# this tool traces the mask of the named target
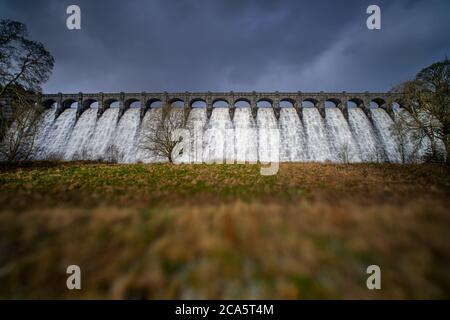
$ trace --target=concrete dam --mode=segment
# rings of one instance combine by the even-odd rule
[[[393,119],[403,110],[400,94],[386,93],[305,93],[301,92],[287,93],[230,92],[224,93],[207,92],[203,93],[124,93],[113,93],[42,94],[35,98],[36,103],[45,107],[36,138],[34,160],[60,159],[67,160],[108,160],[108,152],[113,148],[116,152],[117,162],[125,163],[166,161],[141,148],[144,128],[161,118],[164,106],[172,106],[171,111],[187,117],[187,125],[191,138],[191,150],[180,155],[178,161],[189,163],[214,162],[275,162],[311,161],[322,162],[343,162],[342,152],[346,153],[345,162],[402,162],[396,139],[392,132]]]

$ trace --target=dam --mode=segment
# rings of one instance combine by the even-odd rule
[[[142,162],[146,163],[166,161],[141,148],[143,130],[161,117],[166,106],[172,106],[171,111],[186,117],[191,139],[191,150],[180,157],[179,161],[189,163],[264,161],[295,162],[402,162],[396,139],[391,129],[397,113],[403,112],[401,95],[393,93],[326,93],[282,92],[262,93],[257,92],[155,93],[80,93],[73,94],[42,94],[34,97],[34,101],[45,108],[36,136],[34,160],[90,160],[111,161],[111,150],[114,150],[114,161],[122,163]]]

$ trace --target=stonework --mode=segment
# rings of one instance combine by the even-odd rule
[[[149,93],[145,92],[137,93],[82,93],[68,94],[64,93],[35,95],[29,98],[48,109],[56,103],[56,117],[60,115],[65,109],[70,108],[73,103],[77,102],[77,118],[94,103],[98,103],[98,117],[113,103],[118,102],[120,110],[120,116],[135,102],[139,102],[141,107],[141,117],[156,102],[161,102],[164,107],[176,102],[181,102],[188,112],[194,103],[200,101],[204,102],[206,106],[208,117],[211,115],[214,104],[219,101],[225,102],[230,110],[230,114],[233,118],[236,103],[243,101],[247,102],[256,118],[257,103],[262,101],[269,102],[278,118],[281,102],[286,101],[290,102],[301,118],[302,114],[303,102],[311,102],[324,117],[325,113],[325,102],[330,101],[337,107],[342,110],[343,114],[347,117],[348,102],[352,102],[369,114],[368,110],[371,102],[375,102],[380,107],[385,109],[391,115],[393,103],[401,104],[401,94],[395,93],[349,93],[345,92],[335,93],[319,92],[319,93],[291,92],[232,92],[217,92],[195,93],[190,92],[178,93]]]

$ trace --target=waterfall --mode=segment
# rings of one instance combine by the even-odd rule
[[[194,108],[190,111],[187,123],[187,127],[190,133],[191,145],[190,153],[188,162],[193,163],[202,163],[203,159],[203,131],[207,121],[207,116],[205,108]]]
[[[326,124],[328,136],[328,139],[331,151],[337,161],[346,163],[351,162],[359,162],[361,161],[359,149],[354,139],[348,123],[339,108],[333,107],[325,109],[326,117]]]
[[[204,142],[203,147],[203,161],[207,163],[211,163],[213,162],[218,163],[233,162],[235,159],[235,152],[234,148],[235,144],[234,139],[234,133],[233,124],[230,117],[228,108],[214,108],[208,123],[207,123],[203,139]]]
[[[352,132],[357,144],[360,151],[360,157],[362,161],[367,162],[376,162],[384,160],[384,150],[380,146],[375,133],[373,129],[372,125],[364,112],[361,108],[349,108],[348,110],[349,124]]]
[[[235,130],[235,142],[236,162],[240,163],[249,162],[256,162],[258,159],[258,134],[255,122],[251,112],[250,108],[245,107],[243,108],[236,108],[233,121]]]
[[[64,111],[55,121],[51,123],[51,127],[48,131],[46,136],[43,140],[44,145],[40,147],[42,151],[42,159],[55,159],[62,160],[65,155],[65,150],[68,144],[69,139],[76,119],[76,109],[69,108]]]
[[[87,146],[88,155],[90,160],[100,160],[105,159],[105,155],[112,142],[118,118],[119,112],[119,108],[109,108],[103,112],[103,113],[96,123],[94,132]]]
[[[45,160],[47,157],[48,135],[52,129],[52,125],[55,117],[55,108],[52,108],[45,110],[41,117],[42,120],[39,122],[35,138],[34,145],[34,158],[38,160]]]
[[[123,114],[117,126],[113,140],[110,150],[111,154],[110,156],[117,159],[117,161],[125,163],[131,163],[136,161],[136,155],[138,147],[137,139],[137,135],[140,124],[140,108],[130,108]]]
[[[67,160],[79,160],[88,159],[88,153],[87,149],[89,141],[91,137],[94,132],[96,121],[97,113],[97,109],[90,108],[83,112],[83,113],[75,125],[72,132],[66,148],[64,158]]]
[[[416,139],[409,134],[402,143],[393,125],[394,121],[384,109],[378,108],[370,109],[369,117],[361,108],[348,108],[348,121],[339,108],[326,108],[324,119],[316,108],[302,108],[302,119],[293,107],[281,108],[278,120],[272,108],[259,108],[255,120],[249,107],[235,109],[232,119],[228,108],[214,108],[208,120],[206,108],[192,108],[187,116],[186,129],[183,133],[190,144],[178,157],[178,161],[187,163],[236,162],[312,161],[325,162],[355,162],[402,162],[402,157],[408,162],[421,161],[431,143],[425,137],[419,146],[412,144]],[[35,139],[34,159],[103,160],[131,163],[140,161],[148,163],[167,161],[164,157],[156,154],[143,147],[147,130],[155,127],[162,116],[162,108],[149,108],[141,121],[141,108],[130,108],[119,118],[120,109],[116,108],[109,108],[98,118],[96,109],[86,109],[76,121],[76,109],[68,108],[55,119],[55,108],[43,111]],[[394,110],[394,117],[412,121],[411,115],[404,109]],[[186,115],[183,109],[170,110],[176,118],[184,120]],[[442,141],[437,141],[437,148],[442,149]]]
[[[336,161],[336,157],[331,154],[330,148],[328,144],[328,140],[325,123],[322,117],[319,112],[316,108],[303,108],[303,118],[306,135],[306,139],[309,153],[309,161],[317,161],[321,162],[326,161]]]
[[[280,160],[283,161],[306,161],[308,158],[308,152],[306,139],[302,122],[299,117],[296,110],[292,107],[285,107],[280,110],[279,124],[281,141]]]
[[[379,136],[385,152],[389,161],[392,162],[401,162],[401,157],[398,148],[398,143],[397,139],[393,133],[392,128],[394,122],[383,108],[374,108],[369,110],[372,114],[373,122]]]

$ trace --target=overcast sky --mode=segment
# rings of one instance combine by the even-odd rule
[[[356,1],[242,0],[136,0],[122,1],[0,0],[0,17],[21,21],[27,25],[31,38],[42,42],[55,58],[55,67],[51,78],[44,86],[44,92],[76,92],[209,91],[386,91],[396,84],[412,77],[422,68],[450,54],[450,0]],[[66,7],[71,4],[78,4],[81,9],[81,30],[68,30],[66,26]],[[375,3],[381,7],[381,30],[368,30],[366,26],[366,7]]]

